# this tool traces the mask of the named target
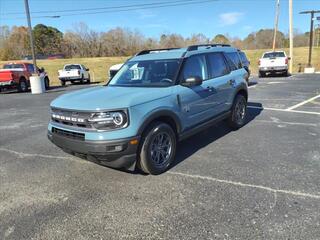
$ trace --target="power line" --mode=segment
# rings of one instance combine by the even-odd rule
[[[59,17],[75,16],[82,15],[88,15],[106,13],[110,13],[123,12],[140,10],[147,9],[163,8],[167,7],[182,6],[200,4],[218,1],[219,0],[204,0],[200,1],[192,0],[182,0],[178,1],[174,1],[157,3],[141,4],[122,6],[107,7],[99,8],[93,8],[96,9],[107,9],[109,10],[79,13],[63,14],[59,14]],[[80,11],[91,11],[94,9],[78,9],[76,10],[71,10],[73,11],[71,12]],[[51,17],[53,16],[34,16],[31,18],[46,18]],[[47,13],[56,13],[61,12],[59,11],[42,11],[42,13],[46,12]],[[25,19],[21,17],[16,17],[18,18],[1,18],[4,19]],[[62,11],[67,12],[72,11],[70,10],[62,10]],[[32,12],[35,13],[37,12]]]
[[[91,8],[70,9],[58,10],[35,11],[31,12],[31,14],[46,13],[60,13],[69,12],[88,11],[98,10],[107,9],[112,9],[125,8],[136,7],[154,5],[160,5],[174,3],[184,2],[188,2],[197,1],[195,0],[179,0],[177,1],[164,1],[148,3],[140,4],[123,5],[119,6],[110,6]],[[7,15],[17,15],[24,14],[24,12],[8,12]]]

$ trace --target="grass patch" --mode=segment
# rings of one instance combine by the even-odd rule
[[[63,68],[64,64],[78,63],[84,65],[90,69],[91,77],[92,82],[101,82],[105,83],[109,77],[108,75],[110,66],[119,63],[126,61],[130,57],[98,57],[96,58],[77,58],[67,59],[45,60],[38,60],[37,62],[38,66],[45,68],[49,75],[51,85],[59,85],[60,83],[58,79],[58,70]],[[302,48],[294,48],[294,67],[293,71],[294,73],[298,72],[299,68],[298,64],[302,64],[302,68],[307,64],[308,58],[308,50],[307,46]],[[264,52],[269,50],[264,49],[258,50],[245,50],[248,57],[251,62],[251,70],[253,74],[257,74],[258,70],[258,61]],[[320,69],[320,48],[314,48],[313,53],[313,57],[312,62],[314,67],[319,71]],[[283,49],[288,53],[289,53],[289,49]],[[1,65],[5,63],[0,61]]]

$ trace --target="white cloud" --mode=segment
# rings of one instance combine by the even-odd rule
[[[227,12],[229,13],[224,13],[219,15],[220,23],[221,26],[233,25],[239,22],[243,16],[245,14],[241,12]]]
[[[157,15],[151,11],[145,10],[139,10],[135,11],[139,14],[139,16],[140,19],[144,19],[153,18],[157,16]]]
[[[159,23],[156,23],[152,24],[148,24],[144,25],[144,28],[164,28],[169,27],[165,24]]]

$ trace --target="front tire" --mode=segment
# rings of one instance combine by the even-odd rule
[[[168,124],[161,122],[154,122],[145,132],[142,137],[140,150],[139,157],[138,166],[144,173],[148,174],[157,175],[162,173],[166,171],[171,164],[174,159],[176,151],[177,140],[176,139],[176,135],[172,128]]]
[[[89,73],[88,78],[86,82],[88,84],[92,83],[91,82],[91,77]]]
[[[60,81],[61,85],[61,86],[65,86],[66,84],[67,83],[63,80]]]
[[[246,98],[242,94],[238,94],[235,99],[233,104],[230,117],[228,119],[228,124],[231,128],[235,130],[241,128],[245,123],[247,112],[247,102]]]

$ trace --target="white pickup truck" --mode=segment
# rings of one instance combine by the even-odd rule
[[[62,70],[58,70],[59,79],[61,83],[62,87],[63,86],[65,85],[67,81],[73,82],[75,81],[79,81],[82,83],[87,82],[85,83],[90,83],[90,76],[89,69],[84,66],[85,65],[77,64],[68,64],[64,66]]]
[[[123,63],[119,63],[121,64],[116,64],[111,66],[109,69],[109,79],[112,79],[115,75],[120,69],[123,65]]]
[[[279,73],[284,75],[287,76],[288,74],[288,62],[290,59],[286,54],[284,51],[276,51],[272,52],[265,52],[262,57],[259,61],[259,77],[264,77],[268,74],[275,74]]]

